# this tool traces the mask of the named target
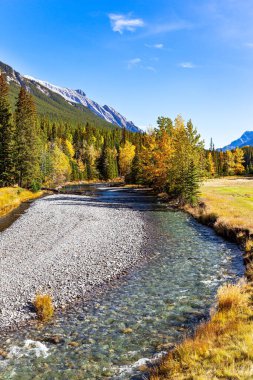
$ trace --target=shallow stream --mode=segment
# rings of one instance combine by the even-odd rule
[[[225,282],[234,281],[243,274],[243,265],[241,253],[237,246],[219,237],[210,229],[197,223],[185,213],[166,209],[166,207],[157,203],[151,193],[141,191],[116,188],[108,188],[101,186],[69,187],[66,191],[83,192],[103,207],[131,207],[141,212],[149,225],[150,239],[145,248],[150,256],[150,260],[121,278],[116,284],[85,304],[78,304],[65,311],[58,314],[53,322],[44,326],[31,325],[16,332],[0,337],[0,347],[8,353],[7,359],[0,359],[0,379],[30,380],[119,379],[144,379],[145,372],[140,371],[140,364],[145,363],[144,358],[151,359],[165,352],[182,339],[204,318],[208,317],[209,309],[213,305],[217,288]]]

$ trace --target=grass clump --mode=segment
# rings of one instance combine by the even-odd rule
[[[247,239],[245,243],[245,251],[248,252],[253,252],[253,240],[249,239]]]
[[[179,345],[165,357],[158,367],[154,369],[150,379],[153,380],[170,379],[177,380],[198,380],[223,379],[244,380],[253,379],[253,313],[249,285],[225,285],[219,289],[217,296],[217,306],[216,311],[208,322],[204,323],[197,329],[193,338],[189,338]]]
[[[217,295],[217,306],[218,312],[224,312],[229,311],[234,309],[238,312],[241,310],[247,309],[249,300],[249,295],[246,291],[246,290],[245,286],[234,285],[228,284],[219,288]]]
[[[54,310],[53,301],[51,296],[47,294],[37,294],[33,303],[34,307],[35,307],[38,318],[42,321],[46,321],[50,320],[53,316],[54,314]]]

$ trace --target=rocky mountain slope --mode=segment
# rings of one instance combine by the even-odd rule
[[[253,146],[253,131],[247,131],[243,133],[243,134],[240,138],[232,142],[228,145],[222,148],[223,151],[230,150],[234,149],[238,147],[240,148],[246,146]]]
[[[16,97],[18,88],[22,85],[26,87],[34,96],[37,104],[38,112],[44,115],[57,116],[57,118],[62,118],[65,114],[64,121],[66,118],[75,119],[79,122],[90,121],[91,117],[93,120],[93,124],[102,124],[102,126],[117,126],[121,128],[125,128],[130,131],[135,132],[141,132],[141,130],[132,122],[128,120],[118,112],[111,107],[106,105],[102,106],[87,97],[84,91],[80,90],[74,90],[54,85],[46,81],[39,80],[27,75],[23,76],[8,65],[0,62],[0,70],[6,73],[7,79],[11,87],[11,93],[12,97]]]

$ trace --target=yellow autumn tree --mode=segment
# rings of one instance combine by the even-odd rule
[[[131,167],[132,162],[135,155],[135,150],[136,148],[131,142],[127,141],[126,142],[123,146],[122,145],[119,149],[119,162],[120,174],[123,176],[125,176],[130,173]]]
[[[203,142],[190,120],[186,124],[180,115],[174,120],[174,126],[170,119],[166,118],[158,118],[158,127],[150,134],[145,137],[144,144],[139,156],[140,164],[139,173],[143,182],[148,184],[158,191],[162,192],[166,192],[172,196],[177,197],[180,203],[195,203],[198,195],[199,182],[205,169],[205,164]]]
[[[234,175],[235,173],[235,163],[234,159],[235,159],[234,155],[232,151],[227,151],[225,154],[225,161],[226,171],[228,175]]]
[[[73,158],[75,154],[75,150],[73,146],[73,145],[70,140],[66,139],[63,144],[63,150],[66,155],[71,159]]]
[[[56,144],[53,148],[51,156],[52,156],[52,171],[50,176],[50,180],[55,184],[58,184],[68,180],[70,178],[71,172],[71,168],[70,164],[69,159],[57,145]]]
[[[149,184],[154,188],[159,191],[163,191],[166,186],[168,179],[169,173],[171,169],[172,165],[172,159],[174,151],[171,138],[167,131],[165,129],[161,129],[153,132],[149,135],[146,138],[145,144],[140,154],[141,176],[145,183]]]
[[[244,153],[242,149],[238,148],[236,148],[234,152],[234,171],[237,175],[241,174],[245,172],[245,169],[243,165],[244,161]]]
[[[216,170],[215,171],[215,166],[212,154],[213,153],[209,152],[207,158],[207,168],[208,176],[209,174],[212,178],[215,174]]]

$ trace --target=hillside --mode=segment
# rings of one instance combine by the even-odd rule
[[[72,90],[66,89],[52,85],[47,82],[40,81],[28,76],[23,76],[12,68],[12,67],[0,61],[0,71],[5,72],[10,86],[10,99],[12,107],[14,108],[20,87],[22,85],[29,89],[34,97],[36,103],[38,114],[44,117],[46,116],[52,120],[63,120],[67,122],[81,123],[84,124],[88,122],[91,126],[109,128],[124,127],[129,130],[136,132],[140,131],[132,122],[128,122],[124,117],[108,106],[101,107],[97,103],[92,101],[87,98],[83,91],[79,90]],[[69,98],[63,95],[63,91],[75,93],[77,97],[81,99],[81,101],[76,101],[76,98]],[[87,100],[90,102],[85,103],[82,99]],[[104,110],[105,115],[98,110]]]

